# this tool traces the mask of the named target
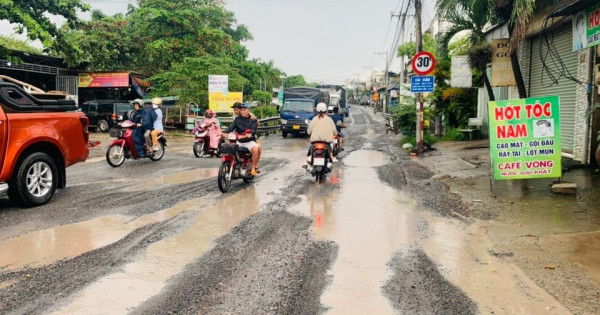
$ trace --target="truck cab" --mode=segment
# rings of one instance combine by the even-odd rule
[[[285,99],[280,110],[280,120],[281,124],[280,127],[283,137],[286,138],[289,133],[306,133],[310,122],[315,115],[315,110],[316,106],[315,101],[311,99],[293,98],[289,99]]]
[[[317,104],[322,102],[328,104],[329,102],[329,92],[321,89],[303,86],[298,86],[284,89],[283,94],[283,103],[280,109],[280,128],[284,139],[290,133],[306,133],[308,129],[308,125],[316,113],[315,110]]]

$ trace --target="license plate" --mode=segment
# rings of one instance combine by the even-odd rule
[[[299,130],[300,128],[300,126],[298,125],[294,125],[293,128],[295,130]]]
[[[323,158],[314,158],[313,165],[316,166],[324,166],[325,164],[325,159]]]

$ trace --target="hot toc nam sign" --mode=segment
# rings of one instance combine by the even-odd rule
[[[559,108],[559,97],[554,95],[545,97],[489,102],[490,132],[490,151],[493,168],[493,175],[495,180],[512,179],[539,178],[556,178],[561,177],[561,154]]]

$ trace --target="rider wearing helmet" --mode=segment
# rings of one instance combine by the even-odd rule
[[[252,154],[252,162],[251,175],[256,176],[258,172],[257,167],[260,157],[259,146],[256,142],[257,124],[257,120],[252,119],[250,115],[249,104],[240,104],[240,115],[234,118],[234,120],[224,132],[224,135],[234,131],[238,134],[244,134],[244,137],[238,141],[238,146],[247,148]],[[248,133],[245,131],[251,131]]]
[[[141,99],[136,99],[132,102],[133,110],[130,116],[130,121],[132,121],[136,127],[133,131],[132,137],[138,156],[143,157],[145,156],[144,147],[145,142],[144,139],[144,132],[142,128],[143,107],[144,103]]]
[[[337,162],[337,158],[333,157],[332,150],[330,144],[334,141],[334,137],[337,133],[336,125],[333,121],[327,114],[327,105],[324,103],[319,103],[316,108],[318,115],[314,117],[309,124],[307,132],[310,136],[311,143],[318,142],[325,142],[331,158],[333,162]],[[310,156],[310,149],[309,154]]]

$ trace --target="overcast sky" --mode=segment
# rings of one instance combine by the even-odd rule
[[[391,12],[397,13],[406,5],[404,0],[228,0],[227,8],[234,12],[239,24],[245,24],[255,39],[244,43],[250,51],[250,57],[273,61],[275,65],[289,75],[302,74],[310,82],[343,83],[349,79],[356,79],[359,75],[362,82],[371,71],[371,65],[374,71],[382,71],[385,67],[385,57],[376,53],[390,51],[398,20],[397,18],[391,19]],[[85,0],[95,9],[99,9],[109,15],[119,12],[125,12],[128,3],[135,3],[131,0]],[[425,30],[433,17],[435,0],[423,0],[423,29]],[[10,34],[12,28],[4,21],[0,21],[0,34]],[[395,58],[389,70],[399,72],[399,60]],[[413,35],[414,25],[411,18],[407,25],[407,34]]]

